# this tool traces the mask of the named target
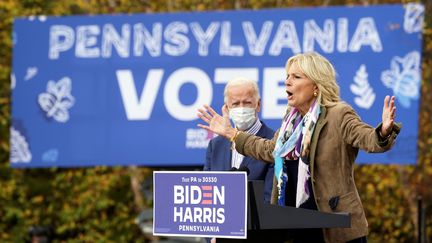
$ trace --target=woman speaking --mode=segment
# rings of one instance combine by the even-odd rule
[[[400,125],[395,122],[395,114],[394,97],[385,96],[381,124],[374,128],[363,122],[350,105],[341,101],[334,67],[327,59],[316,53],[297,54],[287,60],[286,67],[287,76],[285,82],[288,104],[287,111],[282,121],[282,125],[271,140],[262,138],[239,131],[231,126],[227,107],[223,106],[221,116],[208,106],[198,110],[198,115],[207,125],[199,124],[198,126],[223,136],[230,140],[234,145],[236,150],[241,154],[271,163],[275,163],[275,173],[271,203],[276,204],[318,210],[324,212],[347,212],[351,214],[351,228],[317,229],[305,229],[294,231],[292,237],[295,242],[367,242],[368,226],[363,207],[354,180],[353,165],[360,149],[370,152],[385,152],[391,148],[400,130]]]

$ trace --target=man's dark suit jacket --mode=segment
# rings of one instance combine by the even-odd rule
[[[210,141],[207,149],[206,158],[206,162],[204,168],[205,171],[228,171],[232,168],[231,163],[231,144],[229,140],[221,136],[218,136]],[[245,166],[248,168],[250,172],[248,176],[248,180],[264,180],[264,198],[266,202],[270,202],[271,194],[273,184],[274,168],[273,170],[274,164],[267,163],[262,161],[259,161],[249,157],[244,157],[240,167]],[[256,136],[270,139],[273,138],[274,131],[268,127],[261,121],[262,125]]]

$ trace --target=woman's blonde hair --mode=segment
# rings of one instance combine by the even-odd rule
[[[308,52],[310,53],[298,54],[288,59],[286,63],[286,71],[288,71],[292,64],[296,63],[301,71],[318,86],[318,94],[317,99],[319,103],[324,106],[330,106],[340,101],[339,89],[340,89],[336,81],[336,73],[334,68],[332,64],[324,57],[317,53],[313,52]]]

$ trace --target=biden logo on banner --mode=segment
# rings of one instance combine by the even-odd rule
[[[246,238],[246,214],[247,176],[245,172],[154,172],[154,226],[153,231],[154,235],[175,236],[194,236],[228,238]]]

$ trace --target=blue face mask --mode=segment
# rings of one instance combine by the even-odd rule
[[[254,108],[244,107],[239,107],[235,108],[231,108],[229,111],[229,115],[234,124],[239,130],[244,131],[252,127],[256,120],[256,112]]]

